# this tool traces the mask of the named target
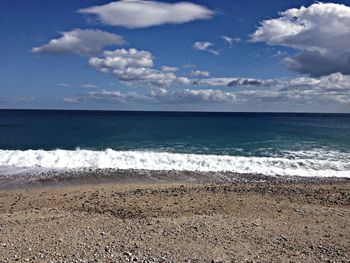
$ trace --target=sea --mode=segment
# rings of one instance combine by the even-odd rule
[[[270,176],[337,177],[350,177],[350,114],[268,113],[235,113],[112,111],[34,110],[0,110],[0,175],[10,177],[20,171],[38,171],[58,170],[65,171],[87,169],[95,169],[181,171],[216,172],[230,172],[238,174],[258,174]]]

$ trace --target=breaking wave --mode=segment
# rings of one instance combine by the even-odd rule
[[[211,172],[228,172],[250,174],[259,174],[275,176],[279,175],[298,176],[329,177],[350,177],[350,156],[346,153],[340,153],[334,152],[325,154],[309,152],[307,155],[305,152],[298,153],[294,152],[281,157],[256,157],[217,155],[190,154],[146,151],[116,151],[111,149],[107,149],[103,151],[83,150],[79,149],[73,150],[62,150],[58,149],[49,151],[41,150],[0,150],[0,172],[8,171],[12,169],[26,168],[45,169],[71,169],[94,168],[106,169],[107,168],[118,169],[165,170]],[[323,159],[319,156],[326,156]]]

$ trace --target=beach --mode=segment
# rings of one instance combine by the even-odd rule
[[[280,179],[272,177],[247,177],[253,180],[239,180],[228,183],[206,182],[162,181],[125,181],[102,183],[90,182],[77,184],[71,183],[0,190],[0,262],[175,262],[348,262],[350,255],[350,181],[346,179]]]
[[[101,111],[1,110],[0,115],[0,190],[0,263],[9,262],[350,262],[350,114],[245,113]]]

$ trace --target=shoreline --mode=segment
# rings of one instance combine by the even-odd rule
[[[0,173],[0,190],[13,189],[17,189],[55,187],[61,187],[70,186],[108,184],[165,184],[169,183],[198,184],[210,184],[247,183],[263,182],[270,183],[338,183],[342,182],[346,183],[350,182],[350,178],[344,177],[328,177],[273,175],[236,173],[230,172],[210,172],[166,170],[148,170],[126,169],[103,169],[89,168],[91,169],[59,170],[48,170],[39,172],[35,171],[26,171],[25,169],[20,172],[8,175]]]
[[[75,185],[71,184],[22,189],[0,190],[0,262],[47,262],[51,260],[58,262],[88,262],[92,261],[105,262],[123,262],[127,261],[144,262],[311,262],[319,261],[346,262],[350,257],[350,180],[291,180],[262,180],[261,176],[246,175],[251,181],[233,181],[229,183],[205,182],[136,182],[128,183],[104,182]]]

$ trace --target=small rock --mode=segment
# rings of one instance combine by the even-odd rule
[[[123,255],[128,257],[132,257],[132,253],[128,252],[124,252]]]
[[[288,241],[288,238],[282,235],[281,237],[284,241]]]
[[[105,252],[110,252],[110,250],[109,246],[105,246]]]

